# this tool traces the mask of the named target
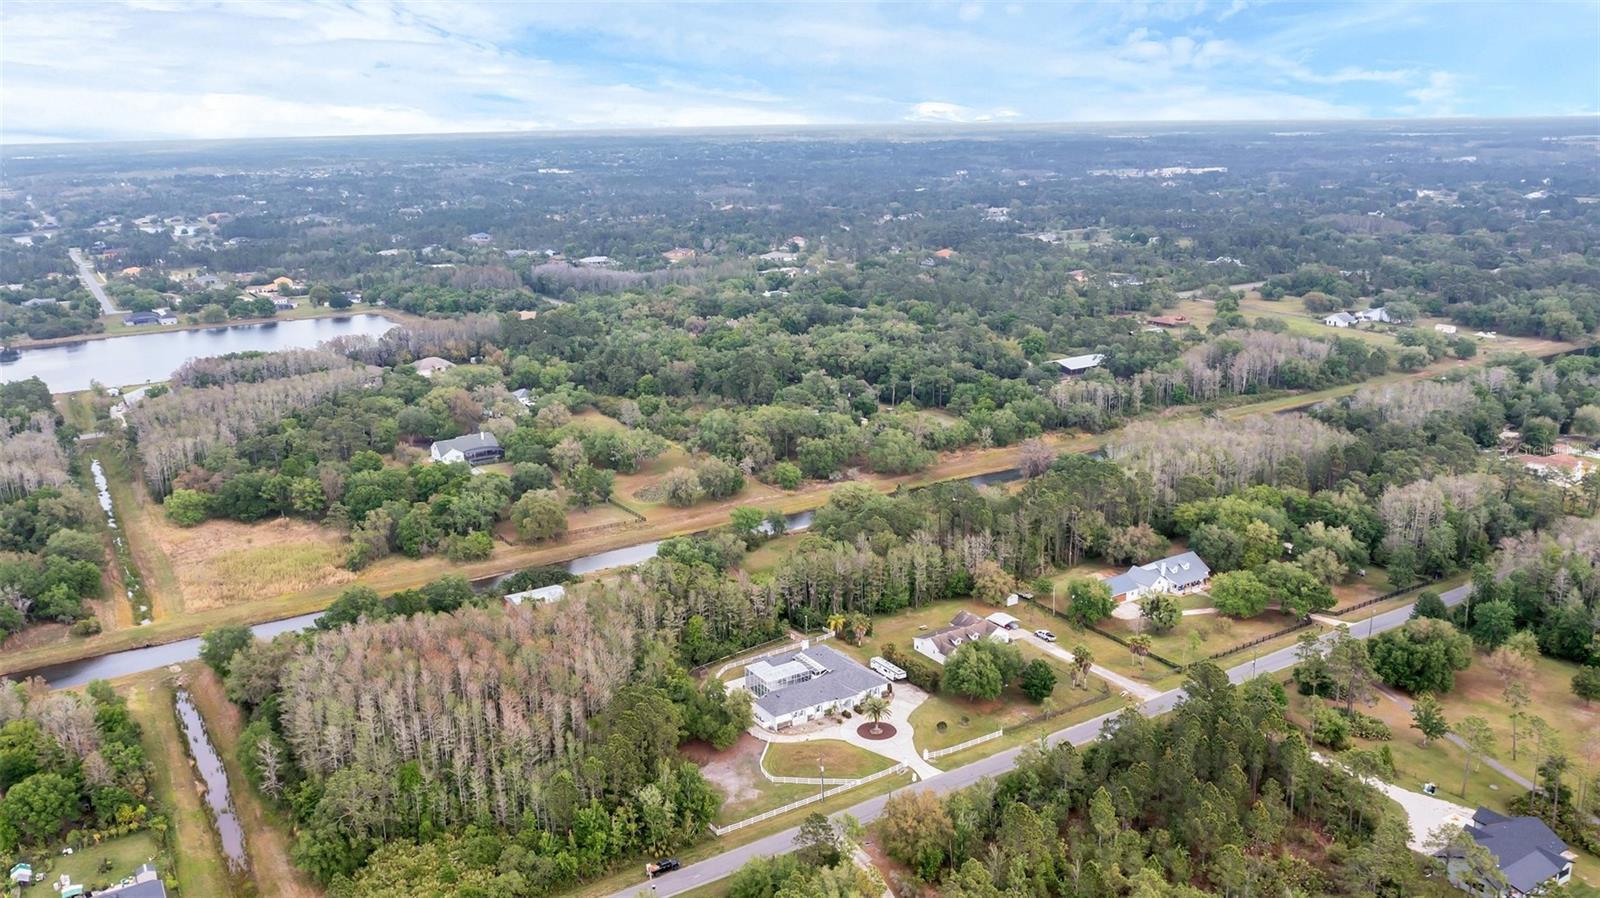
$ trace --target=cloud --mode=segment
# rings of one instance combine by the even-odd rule
[[[1600,105],[1600,66],[1592,52],[1600,25],[1559,5],[1539,6],[1538,38],[1482,51],[1480,37],[1527,19],[1522,7],[1505,2],[1458,5],[1360,0],[1333,6],[1187,0],[1109,4],[992,4],[971,0],[831,5],[577,2],[523,3],[495,0],[288,0],[207,4],[146,0],[117,5],[62,0],[52,3],[0,3],[0,142],[187,137],[919,122],[1055,121],[1594,112]]]
[[[906,115],[904,120],[916,122],[979,123],[989,123],[1019,118],[1021,113],[1013,109],[1002,107],[985,110],[980,110],[947,102],[925,101],[914,104]]]

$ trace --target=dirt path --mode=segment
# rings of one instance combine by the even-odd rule
[[[239,738],[245,722],[238,708],[226,699],[220,682],[210,669],[199,663],[185,665],[192,698],[203,717],[208,731],[227,771],[230,791],[239,820],[246,832],[245,843],[249,852],[253,879],[262,898],[320,898],[324,892],[291,863],[289,852],[291,839],[284,817],[267,807],[244,776],[236,757]]]

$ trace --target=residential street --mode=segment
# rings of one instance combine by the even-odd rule
[[[611,894],[610,898],[634,898],[638,896],[677,896],[733,874],[752,858],[786,853],[792,849],[797,826],[686,866],[653,882],[642,882]],[[928,790],[943,794],[968,786],[983,778],[997,776],[1012,768],[1025,746],[1008,750],[895,791]],[[1296,663],[1296,646],[1289,646],[1227,670],[1231,682],[1240,683],[1256,675],[1286,670]],[[1363,639],[1403,625],[1410,616],[1413,605],[1409,604],[1351,624],[1351,634]],[[1078,746],[1098,738],[1103,726],[1117,715],[1106,714],[1050,734],[1047,740],[1052,746],[1066,740]],[[1181,688],[1158,694],[1138,707],[1145,716],[1157,716],[1171,710],[1183,696]],[[861,802],[845,810],[865,825],[881,814],[890,792]],[[1448,607],[1464,601],[1472,587],[1464,585],[1443,593],[1441,597]],[[1324,642],[1331,640],[1331,634],[1321,637]]]
[[[71,248],[68,253],[77,268],[80,280],[100,304],[104,315],[115,315],[121,312],[112,302],[97,277],[92,263],[76,248]]]

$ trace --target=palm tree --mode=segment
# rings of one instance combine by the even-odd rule
[[[889,712],[891,708],[890,702],[881,695],[871,695],[863,702],[861,712],[873,722],[872,735],[878,735],[881,731],[881,721]]]
[[[1143,634],[1138,634],[1128,640],[1129,647],[1139,667],[1143,670],[1145,656],[1150,652],[1153,641],[1150,636]]]

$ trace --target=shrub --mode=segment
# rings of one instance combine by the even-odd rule
[[[895,644],[891,643],[884,648],[882,657],[905,670],[907,674],[907,682],[930,693],[938,692],[942,683],[943,671],[939,665],[915,652],[909,653],[902,652]]]
[[[450,561],[458,563],[485,560],[491,556],[494,548],[493,541],[489,534],[483,531],[476,531],[465,535],[457,535],[450,537],[446,544],[446,556]]]
[[[1391,728],[1382,720],[1358,711],[1352,711],[1348,716],[1350,724],[1350,734],[1356,738],[1374,741],[1389,741],[1392,737]]]
[[[83,637],[99,634],[103,628],[98,618],[89,617],[77,621],[73,623],[70,629],[71,635]]]
[[[178,489],[167,496],[163,503],[163,507],[167,516],[173,523],[183,527],[195,526],[204,521],[209,516],[211,500],[208,495],[194,490]]]
[[[1348,746],[1352,723],[1338,710],[1323,708],[1316,711],[1313,716],[1313,739],[1315,743],[1324,745],[1335,751],[1340,751]]]
[[[790,462],[780,462],[771,469],[772,480],[781,488],[785,490],[793,490],[798,488],[803,480],[803,476],[799,467]]]

